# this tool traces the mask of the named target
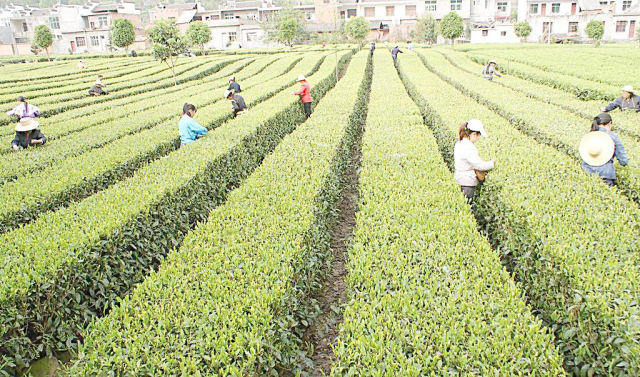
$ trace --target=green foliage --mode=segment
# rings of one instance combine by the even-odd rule
[[[599,45],[600,41],[604,33],[604,26],[602,22],[597,20],[592,20],[588,22],[585,28],[585,32],[590,39],[594,40],[596,48]]]
[[[443,38],[451,40],[452,45],[455,39],[461,36],[464,30],[463,25],[463,19],[455,12],[451,12],[444,16],[440,23],[440,31]]]
[[[353,89],[362,79],[365,64],[361,64],[339,92],[322,101],[305,127],[286,138],[239,188],[232,192],[224,205],[212,211],[207,222],[202,224],[186,238],[180,250],[171,253],[158,272],[152,275],[108,316],[94,323],[89,330],[77,364],[71,371],[71,376],[98,375],[112,371],[126,375],[146,374],[269,375],[296,365],[302,345],[301,335],[314,310],[306,296],[319,284],[319,271],[328,252],[329,231],[335,215],[336,199],[340,191],[340,169],[344,168],[353,136],[354,130],[362,113],[349,117],[340,116],[336,108],[348,111],[361,97]],[[216,135],[227,133],[252,135],[245,148],[260,150],[262,155],[273,149],[284,136],[305,120],[298,101],[289,91],[294,85],[263,105],[259,105],[231,122],[203,140],[191,146],[198,153],[211,153],[206,150],[230,149],[227,140]],[[313,90],[314,98],[321,98],[335,83],[333,60],[327,60],[312,79],[325,77]],[[180,334],[172,334],[172,348],[162,347],[174,326],[127,326],[128,321],[156,322],[181,324]],[[231,259],[222,244],[232,245],[233,253]],[[274,200],[281,204],[267,209],[263,205]],[[254,263],[257,251],[260,256],[261,263]],[[211,357],[206,359],[199,357],[205,353]],[[245,153],[243,148],[233,155]]]
[[[274,42],[281,43],[288,45],[301,42],[309,38],[309,34],[305,29],[304,14],[291,6],[286,6],[278,12],[273,12],[264,19],[261,23],[261,27],[265,33],[263,37],[266,42]]]
[[[205,22],[199,21],[195,21],[190,24],[186,32],[186,35],[191,45],[197,45],[201,47],[202,54],[204,54],[204,45],[211,40],[211,30]]]
[[[35,27],[33,39],[33,44],[41,49],[45,50],[49,57],[49,53],[48,49],[53,43],[53,35],[51,31],[48,26],[44,25],[39,25]]]
[[[439,33],[439,27],[438,23],[434,18],[432,14],[428,12],[425,12],[418,22],[416,29],[415,37],[419,42],[432,44],[437,42],[437,37]]]
[[[368,35],[370,31],[370,23],[363,17],[354,17],[347,22],[345,27],[346,33],[351,39],[356,41],[361,46]]]
[[[147,33],[152,43],[154,57],[159,60],[167,63],[173,72],[174,84],[177,85],[175,77],[175,60],[177,59],[177,55],[181,53],[185,50],[187,45],[185,39],[180,33],[178,28],[173,21],[167,20],[156,20],[153,27],[148,30]]]
[[[292,18],[286,18],[281,20],[278,27],[278,37],[280,41],[286,45],[292,45],[294,40],[298,37],[298,31],[300,24],[300,20],[296,18],[290,17]]]
[[[111,40],[114,45],[120,48],[125,48],[125,50],[132,44],[135,42],[135,28],[133,24],[130,20],[126,19],[115,19],[111,28]]]
[[[522,21],[524,22],[519,22],[514,25],[514,32],[521,40],[526,38],[530,35],[532,31],[532,27],[530,25],[527,21]]]

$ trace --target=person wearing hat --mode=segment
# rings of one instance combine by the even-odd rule
[[[179,122],[179,131],[181,146],[191,144],[198,139],[202,137],[206,136],[207,132],[206,128],[202,126],[196,121],[193,118],[197,110],[193,104],[185,103],[183,106],[183,114]]]
[[[235,77],[231,77],[231,78],[229,81],[230,84],[227,90],[232,91],[236,94],[241,92],[241,88],[239,84],[236,82]]]
[[[224,95],[227,100],[231,101],[232,105],[233,119],[239,114],[243,113],[247,110],[247,106],[242,96],[236,94],[231,90],[226,90]]]
[[[595,117],[592,126],[591,131],[582,138],[579,148],[579,152],[582,159],[582,168],[588,173],[592,175],[598,175],[610,188],[616,184],[616,175],[614,163],[614,157],[622,167],[628,165],[628,159],[621,141],[617,134],[612,131],[612,117],[607,113],[602,113]]]
[[[484,174],[495,167],[495,160],[487,161],[482,160],[479,156],[478,151],[474,144],[479,140],[481,136],[486,138],[487,134],[484,129],[482,122],[476,119],[472,119],[466,123],[462,124],[459,129],[459,139],[454,148],[454,179],[460,186],[462,191],[469,202],[473,205],[473,199],[476,188],[480,182],[479,178],[484,179]]]
[[[624,110],[630,110],[640,112],[640,97],[634,91],[633,87],[631,85],[627,85],[622,88],[622,96],[618,98],[609,104],[605,107],[601,109],[604,112],[609,112],[617,108]]]
[[[490,81],[493,79],[494,74],[499,77],[503,77],[497,71],[496,67],[498,63],[494,60],[492,60],[483,68],[482,73],[483,78],[484,78]]]
[[[299,75],[297,81],[300,82],[301,86],[299,90],[291,94],[299,96],[301,101],[303,105],[304,112],[307,118],[309,118],[311,114],[312,99],[310,91],[310,85],[306,79],[304,75]]]
[[[399,48],[397,44],[393,50],[391,51],[393,60],[396,61],[398,53],[403,53]]]
[[[375,50],[376,46],[374,41],[372,41],[370,45],[370,53],[372,56]]]
[[[29,117],[23,117],[15,127],[16,134],[11,143],[11,148],[16,151],[27,148],[34,145],[44,145],[46,142],[46,138],[42,132],[38,130],[39,122]]]
[[[92,96],[96,96],[105,95],[108,93],[103,89],[106,89],[106,87],[102,82],[103,75],[98,75],[97,79],[93,86],[89,89],[89,94]]]
[[[77,65],[78,70],[83,70],[87,69],[87,67],[83,60],[80,60]]]
[[[24,118],[34,118],[38,117],[41,113],[38,107],[34,105],[27,103],[26,97],[20,96],[18,98],[19,104],[15,108],[10,111],[6,112],[6,115],[10,117],[15,116],[20,120]]]

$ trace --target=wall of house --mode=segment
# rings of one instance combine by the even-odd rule
[[[496,27],[489,29],[471,29],[470,43],[517,43],[521,41],[515,34],[512,25],[508,24],[502,25],[496,25]]]

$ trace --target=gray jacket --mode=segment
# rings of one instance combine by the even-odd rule
[[[627,100],[622,97],[622,96],[618,98],[609,104],[605,108],[605,112],[608,112],[618,108],[622,110],[633,110],[640,113],[640,96],[634,94]]]
[[[628,163],[628,159],[621,141],[619,137],[614,133],[607,130],[603,127],[599,127],[599,131],[605,132],[613,139],[615,147],[614,156],[605,164],[601,166],[592,166],[582,161],[582,168],[588,173],[592,175],[598,175],[599,177],[608,179],[615,180],[616,176],[614,162],[614,158],[618,160],[618,163],[622,166],[626,166]]]
[[[493,65],[489,64],[490,65],[485,66],[482,71],[483,78],[487,79],[491,79],[493,78],[493,74],[495,74],[499,77],[501,77],[503,76],[499,74]]]

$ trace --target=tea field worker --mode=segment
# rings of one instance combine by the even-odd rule
[[[588,173],[592,175],[598,175],[610,188],[616,184],[616,175],[614,163],[614,157],[622,167],[628,165],[628,159],[621,141],[619,137],[612,130],[612,117],[607,113],[602,113],[595,117],[592,126],[591,131],[582,138],[579,148],[580,155],[583,161],[582,168]]]
[[[234,92],[232,93],[240,93],[241,91],[240,85],[237,83],[235,77],[231,77],[229,81],[230,84],[227,90],[232,91]]]
[[[400,48],[396,45],[394,49],[391,50],[393,60],[396,61],[398,53],[404,53],[399,49]]]
[[[103,75],[98,75],[97,79],[93,86],[89,89],[89,94],[92,96],[96,96],[105,95],[108,93],[104,90],[106,89],[106,84],[105,86],[102,82]]]
[[[326,43],[324,40],[322,43],[322,48],[325,48],[326,47]]]
[[[486,173],[495,167],[495,160],[485,161],[480,158],[477,150],[474,144],[482,137],[488,137],[480,120],[473,119],[463,124],[459,127],[459,140],[456,144],[454,150],[454,167],[455,171],[454,176],[455,181],[461,186],[461,189],[469,202],[473,205],[473,199],[476,188]]]
[[[87,67],[83,60],[80,60],[77,65],[78,70],[83,70],[87,69]]]
[[[226,90],[224,95],[227,100],[231,101],[233,117],[235,118],[238,114],[241,114],[247,111],[247,106],[242,96],[239,95],[230,90]]]
[[[411,52],[413,49],[413,43],[410,41],[408,41],[408,48]]]
[[[310,92],[310,85],[306,79],[304,75],[299,75],[297,81],[300,82],[301,86],[299,90],[292,93],[294,95],[298,95],[303,105],[304,112],[307,118],[309,118],[311,114],[312,98]]]
[[[373,54],[375,50],[376,47],[375,42],[371,42],[370,47],[370,53]]]
[[[26,117],[21,119],[19,123],[15,127],[16,134],[11,143],[11,148],[16,151],[37,145],[44,145],[46,142],[46,138],[42,132],[38,130],[39,122],[31,118]]]
[[[498,63],[494,60],[492,60],[483,68],[482,73],[483,78],[484,78],[490,81],[493,79],[494,74],[499,77],[503,77],[497,71],[496,67]]]
[[[131,52],[130,56],[133,57],[137,57],[137,54],[135,50],[131,50]]]
[[[24,118],[34,118],[39,117],[41,113],[38,107],[34,105],[28,103],[25,97],[19,95],[18,100],[19,104],[15,108],[10,111],[6,112],[6,115],[10,117],[15,116],[18,118],[18,121]]]
[[[632,86],[631,85],[627,85],[622,88],[622,96],[618,98],[609,104],[605,107],[601,109],[604,112],[609,112],[617,108],[624,110],[631,110],[636,112],[640,112],[640,96],[636,94]]]
[[[199,124],[198,122],[193,119],[197,110],[193,104],[185,103],[183,106],[183,114],[179,122],[179,131],[181,146],[191,144],[198,139],[204,137],[207,133],[207,129]]]

